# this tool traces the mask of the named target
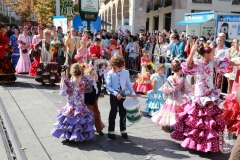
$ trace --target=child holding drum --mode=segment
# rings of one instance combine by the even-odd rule
[[[109,119],[108,136],[111,139],[116,139],[115,132],[114,134],[115,126],[115,121],[117,113],[117,108],[119,108],[120,122],[120,130],[122,137],[127,139],[128,137],[127,133],[126,132],[126,111],[124,107],[123,108],[123,103],[125,99],[126,96],[125,91],[127,87],[131,94],[134,98],[138,98],[134,91],[131,85],[130,80],[130,76],[128,71],[124,69],[125,63],[124,58],[121,56],[113,56],[110,60],[110,65],[112,68],[108,73],[106,80],[106,87],[107,89],[110,93],[110,105],[111,107],[109,115]]]
[[[170,130],[172,130],[172,126],[176,123],[176,114],[182,112],[183,112],[183,108],[179,106],[184,103],[183,96],[184,94],[188,94],[192,93],[194,87],[189,84],[188,83],[184,77],[181,77],[182,71],[181,64],[180,60],[176,59],[172,61],[171,65],[171,69],[174,74],[173,76],[169,76],[166,82],[159,90],[166,94],[168,94],[168,97],[163,106],[160,110],[154,113],[153,112],[152,118],[151,118],[153,122],[161,126],[170,126]]]
[[[160,87],[164,86],[163,85],[166,81],[166,77],[164,73],[165,72],[165,68],[164,64],[156,63],[154,69],[156,73],[155,72],[152,76],[151,74],[150,80],[152,81],[153,90],[149,91],[148,94],[148,98],[146,102],[147,106],[145,110],[145,111],[149,113],[150,116],[152,116],[152,114],[160,109],[163,105],[166,99],[166,94],[161,91],[159,91]]]

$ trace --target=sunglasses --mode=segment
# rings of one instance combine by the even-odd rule
[[[199,42],[206,42],[203,40],[199,40]]]
[[[231,42],[234,43],[238,43],[236,42]]]

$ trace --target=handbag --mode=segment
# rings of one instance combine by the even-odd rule
[[[40,49],[34,50],[36,49],[32,49],[30,52],[30,55],[34,57],[36,56],[40,56],[41,54],[41,50]]]
[[[28,53],[28,49],[22,49],[22,53]]]
[[[26,54],[27,52],[28,54],[28,49],[26,48],[27,49],[22,49],[22,53]],[[27,42],[29,42],[29,39],[27,37]]]

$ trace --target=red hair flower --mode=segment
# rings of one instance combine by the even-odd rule
[[[209,52],[211,49],[212,48],[208,45],[203,49],[207,52]]]
[[[117,43],[115,39],[111,39],[113,40],[110,40],[110,45],[116,45]]]

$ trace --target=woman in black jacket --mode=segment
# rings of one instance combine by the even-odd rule
[[[147,45],[149,49],[149,57],[152,62],[154,61],[154,55],[153,57],[154,53],[154,52],[156,44],[157,41],[155,36],[153,35],[152,34],[149,38],[148,43],[147,41]]]
[[[92,88],[93,89],[91,93],[85,93],[85,104],[88,106],[89,110],[92,110],[94,114],[95,126],[96,130],[99,134],[99,135],[103,136],[104,135],[102,131],[105,126],[101,120],[101,117],[100,112],[98,108],[98,98],[100,97],[104,97],[104,95],[105,94],[101,93],[101,84],[102,83],[98,82],[98,75],[96,71],[93,67],[90,67],[83,73],[87,76],[91,76],[93,78],[94,82]]]

